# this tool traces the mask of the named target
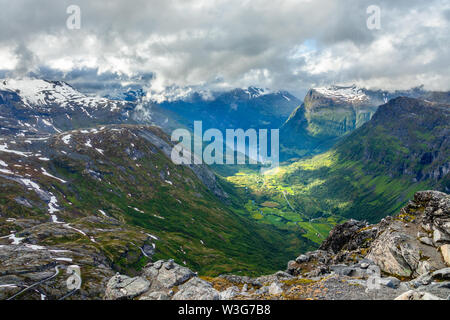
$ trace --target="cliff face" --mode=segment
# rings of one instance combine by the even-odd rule
[[[329,138],[338,137],[359,127],[370,119],[375,112],[377,108],[376,102],[370,99],[362,90],[355,87],[331,90],[320,88],[310,90],[306,96],[304,103],[305,117],[308,122],[307,131],[311,136],[321,138]]]
[[[342,87],[334,86],[329,88],[316,88],[309,90],[304,99],[304,103],[295,110],[281,128],[281,141],[285,149],[296,149],[299,155],[319,152],[328,148],[340,137],[356,129],[366,122],[369,121],[377,109],[377,106],[383,102],[382,94],[378,94],[354,86],[348,87]]]

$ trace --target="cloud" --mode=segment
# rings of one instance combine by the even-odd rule
[[[38,68],[39,62],[38,58],[33,52],[28,49],[24,43],[20,43],[15,49],[14,54],[16,58],[16,62],[13,74],[16,76],[24,76],[28,73],[33,71]]]
[[[37,75],[61,77],[88,90],[102,90],[109,86],[116,86],[119,90],[123,84],[136,83],[146,86],[156,94],[163,94],[167,87],[180,89],[188,87],[219,89],[254,85],[267,88],[289,90],[300,95],[311,86],[338,83],[355,83],[382,89],[407,88],[422,84],[429,89],[450,90],[450,33],[450,3],[440,0],[421,1],[417,0],[361,0],[270,0],[182,0],[160,1],[136,0],[131,4],[126,1],[101,2],[84,0],[60,1],[0,1],[2,8],[0,23],[0,57],[14,57],[0,65],[17,73],[32,72]],[[73,3],[81,8],[81,30],[66,29],[66,8]],[[366,7],[374,4],[381,7],[381,30],[369,30],[366,25]]]

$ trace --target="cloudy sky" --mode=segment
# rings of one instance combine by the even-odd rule
[[[169,87],[181,91],[188,87],[214,89],[252,86],[288,90],[300,96],[310,87],[334,84],[357,84],[371,88],[404,89],[423,84],[426,88],[436,90],[450,90],[450,1],[446,0],[267,0],[130,0],[126,1],[58,0],[0,0],[0,76],[7,77],[32,75],[52,79],[63,79],[86,90],[101,90],[104,86],[120,88],[139,83],[155,94],[163,92]],[[66,22],[69,16],[66,11],[69,5],[78,5],[81,10],[81,29],[67,29]],[[377,5],[381,10],[380,29],[368,29],[367,24],[369,5]]]

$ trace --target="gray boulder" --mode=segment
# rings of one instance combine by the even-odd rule
[[[434,295],[430,293],[417,291],[415,290],[411,290],[402,294],[394,299],[395,300],[443,300],[443,299]]]
[[[401,282],[400,280],[394,277],[389,277],[385,278],[381,278],[380,280],[380,284],[393,289],[397,289],[399,286]]]
[[[271,295],[279,295],[283,293],[283,290],[281,284],[277,282],[273,282],[269,287],[268,289],[268,293]]]
[[[414,288],[417,288],[421,286],[425,286],[429,285],[432,281],[433,279],[430,273],[427,273],[423,274],[409,282],[410,286]]]
[[[169,289],[184,283],[197,275],[189,269],[181,266],[173,262],[173,260],[166,261],[161,260],[146,266],[143,271],[143,275],[147,280],[151,282],[151,289],[153,290]]]
[[[122,275],[116,275],[108,281],[105,293],[104,300],[115,300],[132,299],[140,295],[148,290],[150,286],[150,282],[141,277],[132,278]]]
[[[139,297],[139,300],[170,300],[170,296],[167,292],[163,291],[157,291],[153,292],[149,291],[150,292],[145,293]]]
[[[404,233],[397,231],[394,229],[386,229],[373,243],[370,252],[367,257],[376,263],[382,271],[397,276],[409,277],[413,275],[418,266],[420,259],[420,251],[417,246],[413,237]]]
[[[431,274],[432,278],[435,279],[450,280],[450,267],[448,268],[441,269],[436,271]]]
[[[179,291],[173,296],[172,300],[220,300],[221,296],[218,291],[214,289],[210,283],[206,281],[196,277],[190,280],[179,287]]]
[[[330,266],[330,270],[334,272],[334,273],[342,276],[357,277],[363,277],[367,275],[366,267],[366,269],[361,268],[356,265],[351,266],[347,266],[343,264],[339,264],[341,265],[334,265]]]
[[[419,262],[416,272],[420,275],[429,273],[433,268],[429,262],[424,260]]]
[[[295,262],[300,263],[298,264],[303,263],[304,263],[309,261],[310,257],[307,255],[301,254],[303,255],[298,256],[295,260]]]
[[[420,239],[418,240],[424,244],[431,246],[434,246],[433,240],[431,238],[425,236],[425,237],[418,238]]]
[[[239,287],[234,286],[230,287],[224,291],[220,292],[221,301],[222,300],[230,300],[232,299],[240,293],[240,292],[238,288]]]
[[[443,244],[450,243],[450,236],[438,229],[434,229],[433,234],[433,241],[436,246]]]

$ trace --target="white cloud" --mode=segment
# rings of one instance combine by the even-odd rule
[[[0,23],[0,69],[31,71],[43,66],[66,73],[78,69],[96,69],[97,75],[115,73],[125,76],[127,82],[144,74],[155,74],[148,80],[154,95],[170,91],[174,94],[183,94],[188,86],[214,88],[242,87],[252,85],[299,92],[315,84],[352,83],[388,89],[410,87],[422,84],[431,89],[449,90],[450,58],[450,3],[440,0],[422,1],[416,0],[376,1],[381,8],[381,30],[368,30],[366,26],[366,8],[374,1],[366,0],[319,0],[313,1],[283,0],[193,0],[157,1],[135,0],[132,5],[126,1],[95,2],[86,0],[76,1],[82,12],[82,29],[69,31],[65,26],[66,8],[72,2],[44,0],[39,2],[0,0],[2,8]]]
[[[0,69],[5,69],[10,70],[14,69],[18,62],[18,58],[12,49],[13,48],[4,47],[0,48]]]

